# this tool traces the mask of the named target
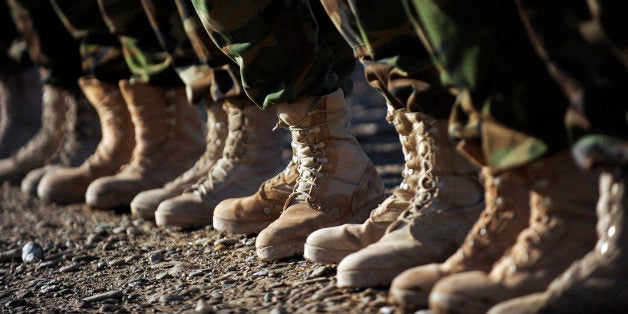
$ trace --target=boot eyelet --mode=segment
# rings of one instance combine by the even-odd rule
[[[495,202],[495,205],[499,207],[503,205],[504,203],[504,201],[502,197],[497,197],[494,202]]]
[[[276,211],[279,211],[283,208],[279,205],[275,205],[274,208]]]
[[[271,209],[267,207],[266,206],[263,210],[264,214],[268,214],[267,215],[271,213]]]
[[[479,234],[483,236],[486,235],[487,231],[485,228],[484,228],[482,228],[479,233],[481,233]]]
[[[606,254],[608,251],[608,242],[604,242],[600,247],[599,251],[600,251],[601,254]]]
[[[613,237],[616,231],[616,230],[615,226],[611,226],[607,231],[608,238],[609,237]]]

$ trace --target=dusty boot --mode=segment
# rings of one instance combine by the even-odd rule
[[[347,224],[340,226],[321,229],[311,234],[307,239],[304,249],[304,257],[309,260],[321,263],[339,263],[345,256],[358,251],[369,245],[378,241],[384,234],[389,225],[396,220],[400,213],[411,206],[411,201],[418,188],[419,175],[421,171],[421,159],[419,155],[419,146],[422,141],[418,138],[423,136],[424,124],[420,119],[422,114],[416,113],[409,113],[404,109],[399,109],[392,112],[387,118],[394,126],[398,133],[405,158],[405,166],[402,174],[403,180],[390,197],[389,197],[371,212],[370,216],[363,224]]]
[[[131,203],[131,211],[134,216],[144,220],[153,220],[155,212],[161,202],[179,195],[186,189],[190,187],[199,180],[202,176],[206,175],[221,156],[224,148],[227,134],[227,115],[222,106],[218,104],[212,104],[206,108],[207,116],[207,124],[206,147],[205,152],[196,162],[192,167],[172,181],[167,183],[161,188],[144,191],[138,194]]]
[[[118,87],[105,83],[93,78],[81,78],[78,83],[86,97],[96,110],[100,121],[102,137],[95,152],[78,167],[57,169],[49,172],[41,179],[36,192],[40,198],[63,204],[83,202],[85,198],[85,193],[90,183],[98,178],[115,174],[121,166],[129,162],[135,143],[134,130],[129,111]]]
[[[516,240],[517,235],[527,227],[530,213],[529,204],[529,190],[521,179],[508,173],[493,177],[491,177],[486,170],[483,174],[485,190],[485,207],[478,220],[470,231],[461,247],[442,264],[429,264],[413,268],[403,272],[392,281],[389,293],[395,303],[401,304],[407,310],[426,307],[431,289],[438,280],[452,274],[468,271],[477,270],[489,272],[492,266]]]
[[[41,117],[42,87],[39,80],[38,67],[30,67],[15,75],[4,77],[0,79],[0,158],[5,158],[9,157],[11,152],[15,151],[23,145],[37,132],[41,125]]]
[[[198,109],[188,105],[184,88],[173,88],[169,89],[150,85],[143,83],[131,83],[127,81],[120,81],[120,90],[127,104],[135,129],[136,146],[133,151],[130,163],[124,166],[120,172],[113,176],[101,177],[90,184],[86,192],[86,203],[92,207],[101,208],[112,208],[118,206],[127,206],[139,192],[161,186],[172,180],[191,167],[204,151],[203,125]]]
[[[101,129],[98,120],[98,115],[86,98],[81,95],[75,98],[75,106],[70,106],[66,117],[67,121],[72,127],[71,131],[66,136],[59,152],[52,158],[48,160],[46,166],[32,170],[26,176],[21,183],[21,189],[25,194],[33,195],[37,193],[37,187],[44,175],[53,170],[70,167],[76,167],[82,164],[95,150],[101,138]]]
[[[276,106],[281,125],[287,126],[291,132],[293,145],[295,145],[299,176],[293,192],[288,199],[279,218],[272,223],[258,235],[256,242],[257,256],[263,260],[274,260],[302,253],[307,236],[318,229],[349,223],[359,223],[365,221],[370,213],[385,197],[383,184],[372,163],[366,155],[350,130],[346,104],[342,90],[338,90],[326,96],[307,99],[298,103],[290,104],[280,104]]]
[[[407,269],[424,264],[443,261],[452,254],[462,243],[484,206],[482,185],[479,179],[478,168],[472,165],[457,152],[447,133],[447,121],[434,119],[421,114],[422,126],[419,131],[416,145],[421,164],[421,171],[413,205],[401,214],[379,241],[343,259],[338,266],[337,277],[339,287],[366,287],[389,284],[395,276]]]
[[[598,176],[592,171],[587,171],[577,168],[568,152],[544,159],[512,172],[521,176],[532,192],[530,202],[531,214],[529,227],[520,233],[515,244],[507,252],[492,268],[491,272],[474,271],[451,275],[436,283],[429,298],[430,307],[439,312],[449,312],[464,309],[468,313],[484,313],[494,305],[502,301],[531,293],[545,290],[548,284],[569,266],[574,261],[580,258],[593,248],[595,241],[595,204],[599,194],[596,190]]]
[[[626,216],[628,207],[628,197],[626,197],[626,179],[628,174],[627,167],[613,169],[602,174],[600,181],[600,198],[597,205],[597,232],[598,238],[595,248],[579,261],[571,265],[567,270],[551,283],[545,292],[518,298],[503,302],[492,308],[489,313],[626,313],[628,309],[628,251],[626,247],[628,243],[628,220]]]
[[[217,230],[226,232],[232,234],[257,234],[279,217],[283,209],[283,206],[290,195],[297,180],[298,176],[298,161],[294,156],[285,170],[263,183],[255,194],[241,198],[235,198],[227,199],[219,203],[214,210],[213,219],[213,227]]]
[[[10,157],[6,159],[0,160],[0,182],[6,181],[15,182],[19,181],[30,171],[36,168],[41,167],[50,159],[59,152],[65,137],[68,134],[72,127],[66,116],[69,110],[69,106],[75,105],[74,96],[71,92],[56,86],[47,84],[43,86],[42,107],[42,113],[41,117],[42,125],[39,131],[29,141]]]
[[[273,110],[261,111],[248,98],[224,100],[228,118],[228,133],[222,159],[218,160],[207,175],[181,195],[162,202],[155,213],[155,222],[160,226],[190,227],[207,225],[211,224],[214,209],[218,203],[227,198],[242,197],[254,193],[261,183],[281,170],[285,165],[280,156],[281,150],[281,136],[272,132],[276,121],[276,115]]]

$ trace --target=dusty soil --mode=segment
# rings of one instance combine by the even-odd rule
[[[396,307],[388,303],[386,287],[349,290],[335,288],[335,267],[315,264],[299,258],[263,263],[256,258],[254,247],[255,237],[225,235],[208,227],[196,230],[175,230],[156,227],[153,223],[133,220],[127,209],[115,212],[93,210],[80,205],[58,206],[22,194],[17,187],[6,184],[0,188],[0,312],[30,313],[53,312],[217,312],[226,313],[257,312],[318,312],[391,313]],[[375,163],[389,190],[399,183],[403,160],[395,132],[384,120],[385,110],[383,100],[362,81],[358,79],[351,102],[355,133]],[[24,264],[21,256],[23,247],[29,240],[41,245],[43,259],[37,262]]]

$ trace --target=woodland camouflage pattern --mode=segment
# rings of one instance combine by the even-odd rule
[[[269,0],[260,1],[240,0],[194,0],[193,4],[205,28],[214,42],[241,67],[240,74],[246,93],[259,107],[266,108],[281,102],[291,103],[306,98],[329,94],[338,87],[345,87],[355,63],[352,50],[338,33],[322,8],[319,1],[297,1]]]
[[[459,93],[451,118],[450,131],[456,138],[464,140],[461,146],[467,154],[496,172],[520,166],[547,155],[559,152],[569,147],[569,141],[563,122],[568,103],[555,81],[548,74],[542,61],[533,50],[514,3],[500,0],[475,0],[459,2],[432,0],[409,0],[404,2],[409,16],[429,49],[434,62],[440,70],[443,84],[454,87]]]
[[[24,42],[30,59],[41,66],[43,82],[52,84],[71,89],[77,89],[76,81],[81,74],[80,60],[78,44],[66,30],[52,8],[49,0],[6,0],[15,28]]]
[[[429,55],[423,46],[409,20],[405,18],[405,11],[400,1],[322,0],[323,6],[340,32],[353,48],[355,54],[364,64],[366,77],[370,84],[384,95],[389,105],[396,109],[405,108],[411,112],[420,112],[428,114],[440,119],[445,119],[449,116],[454,99],[440,83],[438,73],[433,66]]]

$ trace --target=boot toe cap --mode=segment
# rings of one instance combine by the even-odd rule
[[[21,181],[21,191],[29,195],[35,195],[37,191],[37,188],[43,177],[50,171],[55,168],[49,167],[42,167],[30,171]]]
[[[429,294],[433,286],[442,276],[442,275],[439,269],[439,264],[434,263],[413,268],[405,271],[393,279],[389,293],[394,301],[407,307],[427,306]]]
[[[448,276],[437,282],[432,291],[429,298],[429,306],[439,312],[449,312],[455,309],[465,308],[469,313],[484,313],[497,303],[503,300],[503,292],[506,288],[498,282],[492,281],[487,274],[481,271],[472,271]]]
[[[71,168],[69,169],[60,169],[51,171],[44,175],[37,187],[37,193],[38,197],[57,203],[62,204],[78,203],[83,201],[85,197],[85,192],[89,183],[89,179],[78,173],[76,168]]]
[[[164,201],[175,196],[170,194],[163,189],[154,189],[141,192],[134,197],[130,204],[131,210],[133,216],[143,220],[154,220],[155,212],[160,204]]]
[[[203,226],[211,224],[213,214],[211,208],[193,193],[185,193],[181,195],[161,202],[155,213],[155,221],[158,226],[163,226],[180,227],[185,228]]]
[[[141,185],[135,180],[129,180],[119,179],[115,177],[102,177],[92,182],[88,187],[85,195],[86,203],[90,206],[96,208],[113,208],[115,207],[129,205],[135,195],[142,191]]]

